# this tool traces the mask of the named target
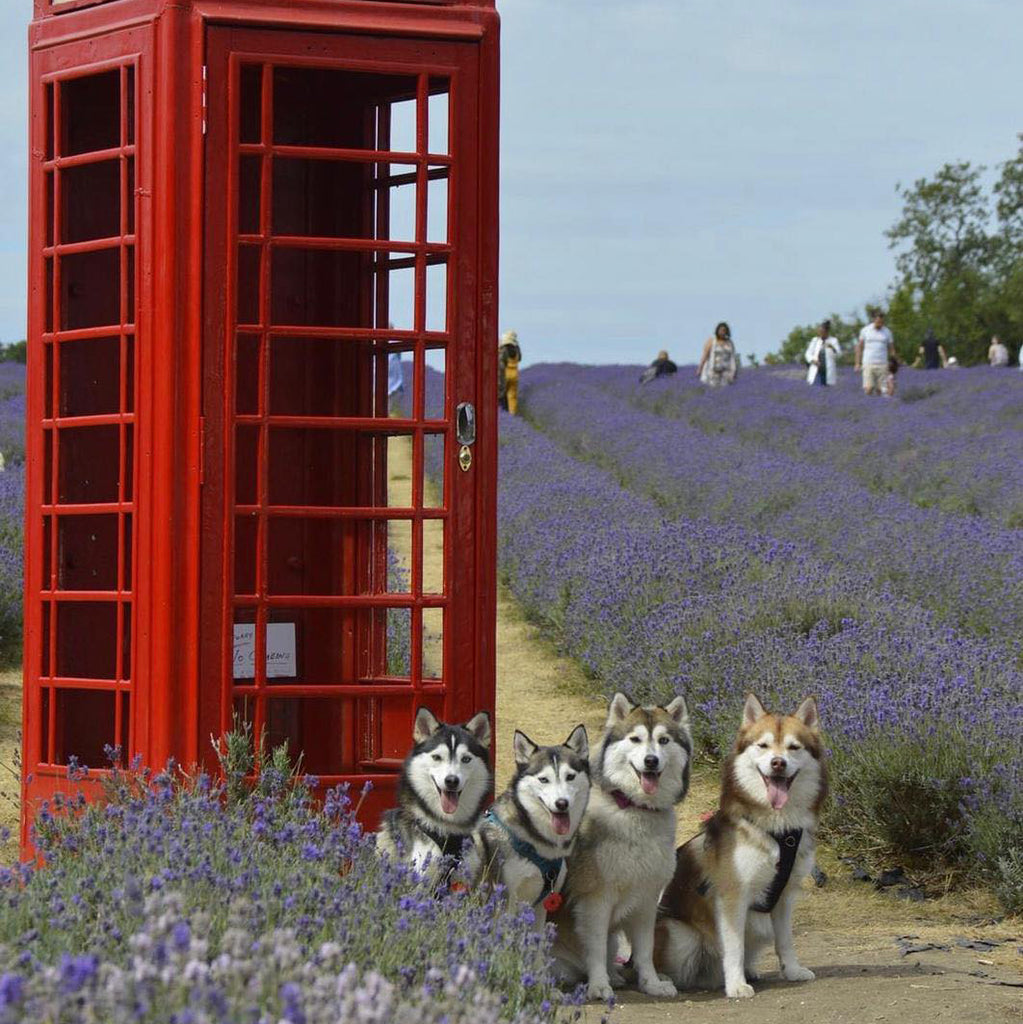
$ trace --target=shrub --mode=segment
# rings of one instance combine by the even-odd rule
[[[548,979],[549,939],[534,929],[531,907],[505,908],[503,893],[439,892],[408,868],[380,859],[357,822],[345,788],[331,792],[321,809],[312,799],[309,784],[290,775],[285,750],[268,756],[253,788],[244,783],[247,745],[236,736],[225,744],[226,782],[222,785],[204,774],[113,770],[103,783],[104,800],[88,805],[81,796],[59,797],[37,812],[34,839],[46,867],[3,870],[0,922],[0,1020],[211,1021],[323,1022],[404,1021],[410,1024],[553,1020],[561,1001]]]

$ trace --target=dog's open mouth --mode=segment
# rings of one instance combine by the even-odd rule
[[[653,772],[645,771],[640,773],[637,769],[637,774],[644,793],[650,795],[655,794],[659,786],[660,772]]]
[[[788,801],[791,784],[795,777],[794,773],[790,778],[783,775],[765,775],[761,773],[766,787],[768,800],[773,809],[781,810]]]
[[[442,811],[446,814],[450,815],[455,813],[459,804],[460,792],[447,790],[437,787]]]
[[[555,834],[560,836],[567,835],[570,829],[570,815],[566,812],[551,811],[551,821],[553,830]]]

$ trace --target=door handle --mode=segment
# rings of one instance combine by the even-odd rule
[[[464,472],[468,472],[472,464],[472,452],[471,447],[476,441],[476,417],[474,405],[469,402],[463,402],[458,404],[456,411],[456,437],[460,446],[458,458],[460,468]]]

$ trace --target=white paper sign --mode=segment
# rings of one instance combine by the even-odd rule
[[[268,623],[266,638],[266,678],[296,677],[297,672],[295,623]],[[255,677],[255,624],[234,624],[233,651],[233,679],[250,679]]]

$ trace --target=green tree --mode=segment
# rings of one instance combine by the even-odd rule
[[[24,339],[16,342],[0,345],[0,362],[15,362],[24,364],[26,362],[27,350],[27,343]]]

